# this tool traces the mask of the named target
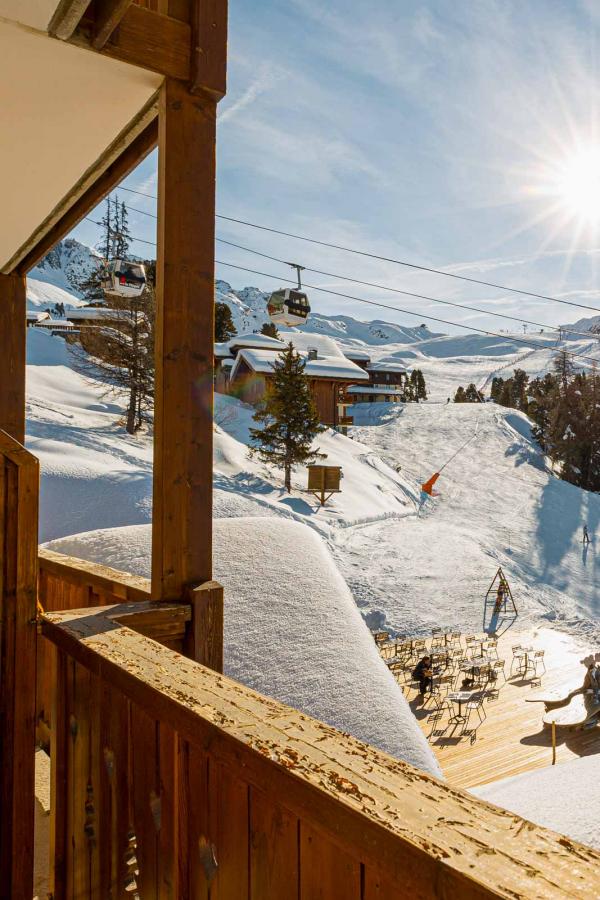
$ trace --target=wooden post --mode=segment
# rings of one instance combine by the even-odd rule
[[[552,745],[552,765],[556,765],[556,723],[553,721],[551,725]]]
[[[160,91],[159,118],[157,293],[153,524],[152,531],[152,594],[155,599],[183,599],[184,588],[212,580],[212,495],[215,185],[216,99],[207,95],[192,96],[184,83],[167,78]]]
[[[200,663],[218,672],[223,673],[223,644],[224,602],[223,587],[217,582],[211,581],[189,590],[186,597],[192,608],[192,620],[189,626],[185,645],[186,655]]]
[[[35,769],[36,637],[38,496],[39,469],[37,460],[5,432],[0,432],[0,748],[0,896],[22,898],[32,897],[33,881],[34,776]]]
[[[0,274],[0,429],[5,431],[20,443],[24,444],[25,430],[25,377],[26,365],[25,361],[26,327],[26,282],[24,276]]]

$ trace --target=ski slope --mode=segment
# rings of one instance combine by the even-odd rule
[[[281,474],[248,455],[252,409],[231,398],[216,396],[214,517],[281,517],[309,525],[325,539],[363,615],[372,626],[384,625],[400,633],[424,632],[439,622],[467,629],[481,629],[483,596],[499,564],[507,571],[519,607],[520,624],[551,624],[588,638],[597,638],[600,600],[596,584],[596,541],[585,552],[580,542],[584,521],[593,535],[600,525],[600,498],[558,480],[548,470],[524,415],[489,404],[475,405],[432,402],[405,405],[367,404],[355,408],[356,425],[350,438],[328,430],[314,442],[327,463],[343,466],[342,491],[322,507],[306,490],[306,471],[294,473],[292,495],[284,493]],[[63,340],[29,329],[27,444],[42,462],[41,541],[101,528],[145,524],[151,521],[152,446],[148,433],[129,438],[123,430],[121,406],[114,400],[103,399],[101,389],[74,372]],[[499,361],[513,363],[518,354],[486,357],[478,351],[474,356],[426,357],[442,383],[452,378],[457,357],[483,377]],[[477,435],[445,470],[437,485],[442,496],[420,503],[420,485],[477,431]],[[460,350],[460,338],[445,339],[447,352]],[[531,365],[544,365],[542,357]]]

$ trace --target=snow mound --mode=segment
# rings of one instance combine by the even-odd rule
[[[387,670],[343,580],[321,539],[310,528],[294,522],[255,517],[216,520],[214,540],[215,576],[225,587],[225,671],[229,676],[266,695],[271,696],[441,778],[439,766],[392,675]],[[137,526],[96,531],[54,541],[47,545],[50,549],[146,576],[150,570],[150,526]]]
[[[544,826],[600,850],[600,819],[596,813],[600,808],[600,756],[593,755],[540,770],[526,773],[490,784],[471,789],[471,793],[497,806],[502,807],[539,825]]]
[[[47,282],[28,277],[27,280],[26,297],[28,310],[43,310],[47,307],[53,308],[55,304],[63,303],[66,308],[77,308],[85,305],[84,302],[65,289]]]

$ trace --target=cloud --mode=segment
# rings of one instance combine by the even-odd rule
[[[226,123],[253,104],[261,94],[273,88],[281,77],[276,74],[272,66],[263,63],[257,76],[245,91],[231,104],[225,107],[223,111],[219,114],[218,121],[220,125]]]

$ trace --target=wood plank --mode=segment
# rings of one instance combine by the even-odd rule
[[[72,36],[80,22],[89,4],[89,0],[60,0],[48,26],[48,34],[61,40],[67,40]]]
[[[179,851],[179,825],[177,813],[177,803],[179,795],[179,770],[177,764],[178,752],[178,740],[176,732],[167,724],[159,723],[158,728],[159,752],[159,778],[160,824],[158,835],[158,896],[163,900],[180,900],[178,859]]]
[[[131,705],[131,771],[133,775],[133,822],[137,846],[137,855],[139,874],[136,878],[138,894],[146,900],[158,900],[158,834],[160,826],[161,808],[158,768],[158,736],[156,719],[135,704]]]
[[[297,900],[299,892],[298,818],[276,802],[274,795],[252,788],[250,794],[250,900]]]
[[[209,769],[209,801],[210,835],[216,849],[216,861],[218,865],[213,880],[210,885],[210,900],[247,900],[249,891],[249,829],[248,825],[249,793],[249,786],[231,770],[213,760]]]
[[[22,445],[25,438],[25,392],[26,306],[26,279],[18,275],[0,275],[0,334],[2,341],[2,351],[0,355],[0,427]]]
[[[94,35],[92,41],[92,47],[96,50],[101,50],[109,39],[125,14],[131,4],[132,0],[96,0],[95,10]]]
[[[154,96],[144,108],[140,111],[62,199],[1,270],[8,273],[13,272],[24,275],[40,261],[52,247],[64,237],[156,147],[158,131],[156,98]]]
[[[301,822],[300,831],[300,900],[363,900],[361,885],[361,865],[358,859],[346,853],[309,825]]]
[[[212,844],[208,820],[208,756],[204,751],[189,742],[180,740],[183,749],[180,758],[180,789],[179,794],[181,806],[180,819],[180,835],[182,851],[180,862],[180,891],[182,900],[214,900],[209,892],[211,871],[207,879],[206,863],[210,856]]]
[[[154,480],[152,534],[152,595],[157,599],[179,599],[185,587],[212,580],[212,492],[215,179],[216,105],[212,100],[193,98],[182,83],[167,78],[160,92],[159,112],[158,223],[156,314],[156,369],[154,435]]]
[[[389,881],[401,884],[413,897],[430,896],[431,884],[447,896],[474,897],[497,896],[499,884],[505,894],[530,896],[533,882],[539,896],[563,898],[595,893],[600,853],[534,825],[527,825],[527,840],[518,839],[524,826],[520,817],[480,801],[334,729],[248,689],[124,628],[108,630],[85,610],[79,615],[54,613],[43,618],[43,633],[65,650],[105,678],[151,714],[172,726],[183,738],[200,748],[209,746],[211,756],[242,776],[252,789],[267,790],[292,814],[326,834],[328,839],[365,864],[375,866]]]
[[[192,614],[186,642],[186,655],[200,663],[218,672],[223,672],[224,610],[224,594],[223,587],[217,582],[211,581],[195,588],[187,589],[186,596],[191,606]]]
[[[192,0],[192,17],[190,92],[195,93],[206,92],[219,101],[226,93],[227,47],[227,27],[228,5],[227,0]]]

